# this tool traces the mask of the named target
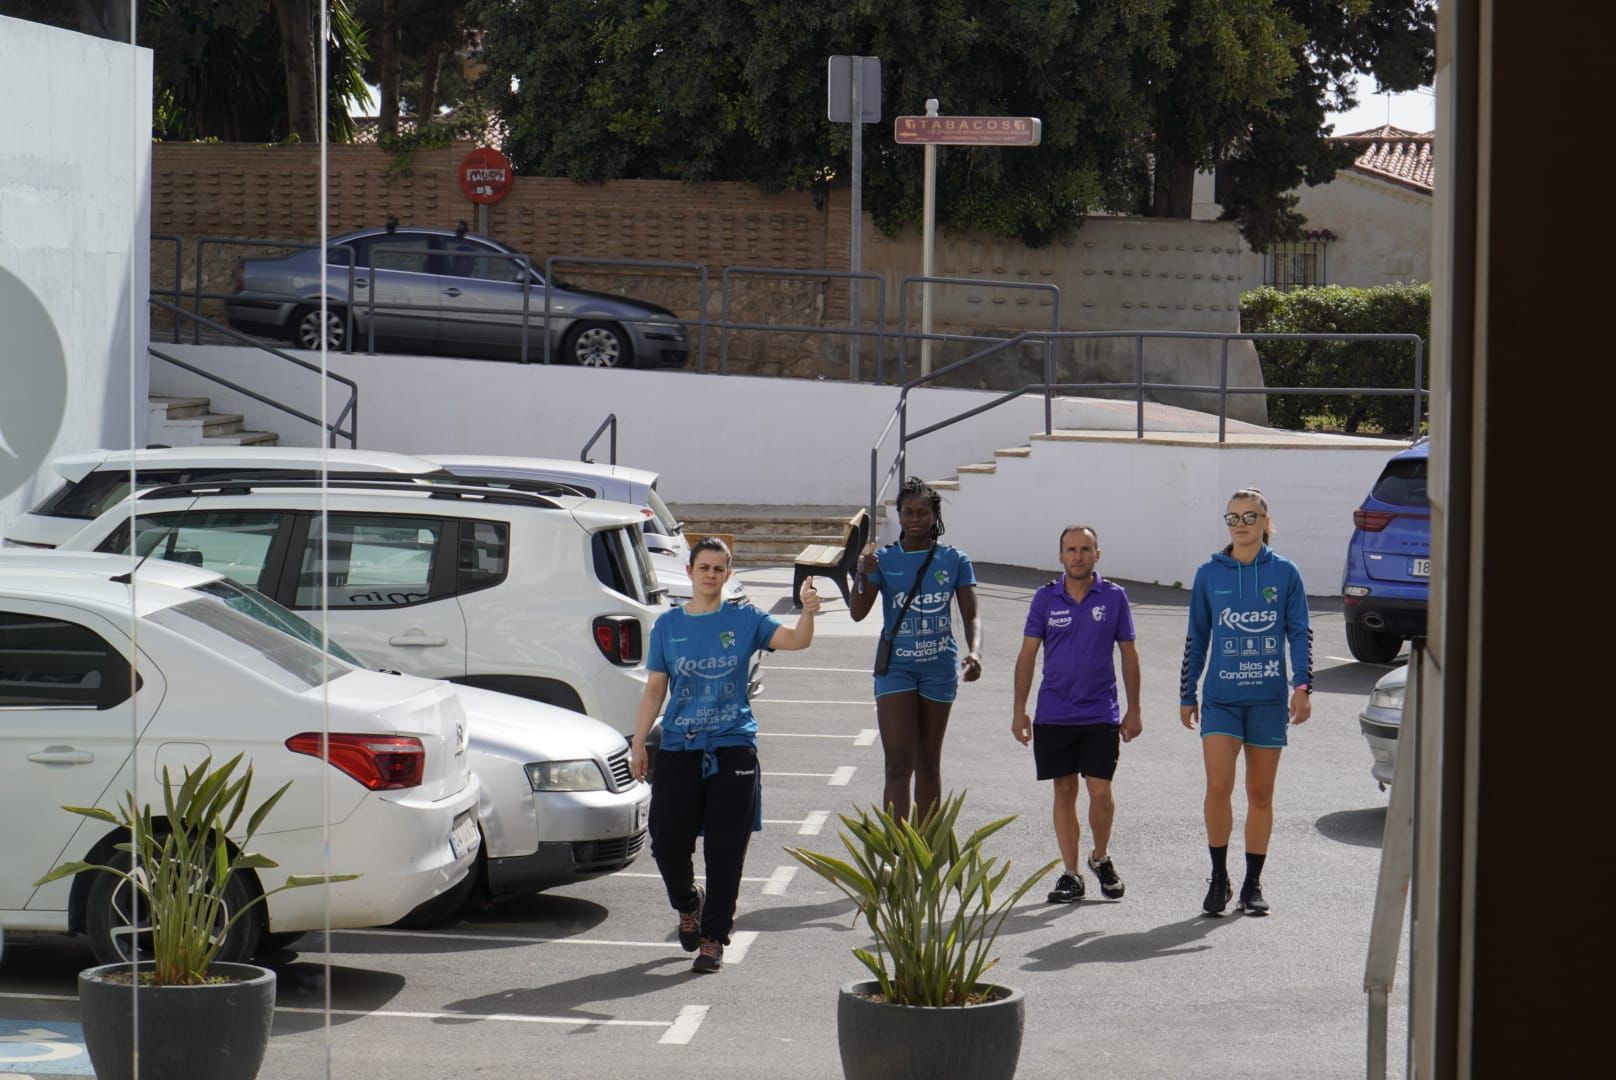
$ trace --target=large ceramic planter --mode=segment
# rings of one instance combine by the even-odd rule
[[[214,963],[209,972],[233,981],[195,986],[139,986],[138,994],[140,1080],[252,1080],[258,1073],[267,1047],[275,1000],[276,975],[271,971],[250,964]],[[127,980],[114,982],[103,976],[129,972],[129,964],[117,964],[86,969],[79,974],[78,987],[86,1047],[99,1080],[135,1080],[133,1062],[135,1019],[134,990]]]
[[[845,1080],[1012,1080],[1016,1071],[1024,1025],[1024,993],[1009,987],[984,987],[1000,995],[986,1004],[958,1007],[925,1007],[897,1005],[869,999],[879,986],[873,981],[855,981],[842,986],[838,1004],[838,1038]]]

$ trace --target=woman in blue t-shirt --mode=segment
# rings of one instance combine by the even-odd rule
[[[729,549],[720,539],[708,537],[692,545],[688,570],[694,594],[684,605],[661,614],[654,625],[646,662],[648,677],[631,743],[631,771],[642,781],[649,771],[645,741],[666,698],[662,740],[653,777],[649,829],[652,851],[671,904],[679,913],[678,938],[685,951],[697,953],[692,970],[702,973],[718,972],[731,931],[749,836],[761,817],[760,772],[756,750],[757,723],[748,698],[749,659],[758,650],[801,650],[811,644],[820,598],[811,579],[803,585],[801,615],[793,629],[754,607],[724,603],[722,590],[731,573]],[[698,833],[704,837],[706,887],[695,884],[692,857]]]
[[[981,677],[981,627],[976,605],[974,568],[965,553],[938,541],[944,530],[940,496],[918,477],[905,481],[897,499],[900,539],[877,552],[872,542],[863,554],[849,613],[858,622],[873,609],[878,594],[883,601],[883,638],[891,652],[887,670],[874,676],[877,716],[885,757],[884,803],[898,818],[908,816],[913,805],[923,818],[941,799],[941,747],[960,678],[969,683]],[[959,659],[951,618],[951,606],[956,600],[965,626],[966,655]]]

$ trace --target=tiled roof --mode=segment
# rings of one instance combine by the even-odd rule
[[[1428,194],[1434,191],[1434,131],[1421,133],[1389,125],[1335,137],[1335,141],[1362,147],[1351,167],[1357,172]]]

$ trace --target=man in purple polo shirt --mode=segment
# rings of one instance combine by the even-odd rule
[[[1078,802],[1082,781],[1086,780],[1093,847],[1087,863],[1106,899],[1121,899],[1125,888],[1107,851],[1114,811],[1112,784],[1121,742],[1131,741],[1142,729],[1139,700],[1140,668],[1130,607],[1125,591],[1094,571],[1101,554],[1095,529],[1074,524],[1061,532],[1058,551],[1065,574],[1037,591],[1032,600],[1015,669],[1012,733],[1024,745],[1032,743],[1038,780],[1054,780],[1053,824],[1065,869],[1047,900],[1053,903],[1071,903],[1083,898],[1086,889],[1079,868],[1081,845]],[[1043,676],[1036,705],[1036,723],[1027,715],[1026,706],[1040,646],[1044,652]],[[1128,707],[1119,714],[1112,646],[1120,649]]]

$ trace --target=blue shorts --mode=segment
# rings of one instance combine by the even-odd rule
[[[1262,748],[1281,748],[1287,745],[1289,712],[1287,704],[1260,704],[1228,706],[1209,703],[1203,703],[1200,710],[1202,736],[1217,734],[1232,736],[1251,746]]]
[[[928,664],[917,668],[890,667],[885,675],[874,676],[874,693],[876,699],[889,694],[918,691],[920,697],[942,703],[953,703],[957,695],[958,679],[957,669],[952,662]]]

